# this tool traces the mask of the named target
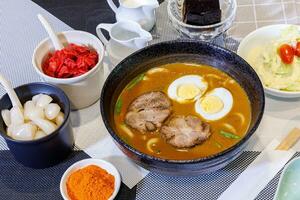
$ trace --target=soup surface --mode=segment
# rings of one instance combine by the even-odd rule
[[[225,73],[212,67],[203,65],[185,63],[173,63],[154,68],[134,78],[123,90],[118,99],[115,107],[114,118],[116,132],[127,144],[144,153],[160,158],[178,160],[186,160],[205,157],[221,152],[229,148],[241,140],[248,130],[251,119],[251,112],[250,103],[245,92],[237,82]],[[161,134],[161,128],[151,132],[143,132],[129,126],[125,122],[125,117],[130,105],[135,99],[141,95],[152,91],[161,91],[169,97],[172,105],[171,114],[163,123],[166,123],[173,115],[186,116],[188,115],[197,117],[210,126],[210,136],[203,142],[188,148],[178,148],[173,145],[169,144]],[[208,83],[205,91],[194,100],[184,101],[177,101],[170,97],[170,85],[177,85],[174,81],[188,75],[194,75],[201,76],[203,82]],[[230,101],[221,91],[220,99],[216,98],[207,98],[206,105],[204,100],[200,100],[201,104],[206,106],[208,114],[199,114],[195,105],[197,99],[202,99],[212,93],[216,93],[215,88],[223,88],[231,93],[233,101]],[[181,92],[188,96],[193,96],[196,90],[191,88],[191,84],[186,84],[184,88],[179,84],[181,88],[176,88],[177,92]],[[222,116],[221,112],[228,109],[228,113]],[[212,105],[208,102],[214,102]]]

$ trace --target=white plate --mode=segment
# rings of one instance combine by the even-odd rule
[[[252,50],[255,48],[261,47],[269,43],[273,40],[280,37],[281,31],[291,26],[295,26],[299,28],[300,30],[300,26],[295,25],[283,24],[279,24],[277,25],[272,25],[263,27],[256,30],[247,35],[241,42],[238,48],[237,53],[237,54],[243,58],[248,62],[250,62],[246,59],[250,59],[248,57]],[[284,91],[264,86],[265,92],[273,96],[284,98],[293,98],[300,97],[300,92]]]
[[[75,163],[66,170],[61,179],[60,186],[60,191],[62,196],[65,200],[69,200],[70,198],[68,197],[66,185],[67,180],[70,174],[76,171],[89,165],[96,165],[107,171],[107,172],[115,177],[115,184],[114,191],[112,195],[109,199],[109,200],[113,200],[117,194],[120,188],[121,180],[120,174],[119,173],[117,169],[110,163],[106,161],[100,159],[96,159],[90,158],[91,159],[86,159],[79,161]]]

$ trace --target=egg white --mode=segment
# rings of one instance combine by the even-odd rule
[[[205,119],[208,120],[213,121],[218,120],[226,116],[231,110],[233,106],[233,99],[232,95],[230,91],[224,88],[216,88],[214,89],[208,93],[203,97],[197,100],[195,104],[195,111]],[[209,113],[205,112],[203,108],[201,106],[201,101],[208,96],[215,96],[219,98],[223,103],[223,108],[219,111],[216,113]]]
[[[179,102],[192,101],[193,101],[197,99],[203,95],[207,89],[208,85],[206,81],[204,80],[202,76],[196,75],[185,75],[187,76],[183,76],[175,80],[169,85],[168,90],[168,96],[172,99]],[[196,96],[192,99],[184,99],[178,96],[177,93],[178,87],[185,84],[191,84],[195,85],[199,90],[200,88],[200,94]]]

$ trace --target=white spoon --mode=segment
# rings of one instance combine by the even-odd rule
[[[56,34],[49,23],[46,19],[46,18],[41,15],[41,14],[37,14],[38,18],[43,26],[47,32],[54,46],[55,50],[59,50],[63,49],[63,45],[62,44],[58,38]]]
[[[3,86],[7,93],[12,103],[13,107],[17,106],[18,107],[22,108],[22,105],[10,82],[0,73],[0,82]]]

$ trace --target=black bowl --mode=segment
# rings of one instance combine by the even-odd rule
[[[210,43],[194,41],[181,41],[179,40],[160,43],[147,47],[129,56],[116,66],[107,79],[103,87],[100,104],[102,117],[106,127],[120,149],[130,158],[138,164],[149,170],[161,173],[177,175],[194,175],[211,172],[221,168],[226,165],[240,154],[257,128],[263,115],[265,99],[262,85],[257,75],[250,65],[235,53]],[[114,106],[121,91],[132,78],[141,73],[151,68],[166,64],[175,62],[183,62],[204,64],[212,66],[221,70],[229,75],[233,78],[243,87],[247,94],[251,103],[252,113],[252,119],[249,130],[243,139],[235,145],[228,149],[220,153],[208,157],[191,160],[168,160],[155,157],[145,154],[126,144],[114,131],[114,122],[113,118]]]
[[[31,99],[33,96],[41,93],[46,94],[52,97],[54,102],[58,104],[61,108],[64,113],[64,121],[62,125],[54,132],[44,137],[37,140],[27,141],[22,141],[13,139],[6,134],[6,127],[3,121],[2,117],[0,117],[0,134],[5,140],[11,152],[17,161],[21,163],[25,166],[33,168],[44,168],[52,166],[58,163],[67,157],[72,151],[74,144],[74,139],[72,130],[70,122],[70,103],[68,98],[63,91],[55,86],[45,83],[32,83],[24,85],[14,88],[22,104]],[[11,101],[6,93],[0,100],[0,110],[6,109],[10,109],[12,106]]]

